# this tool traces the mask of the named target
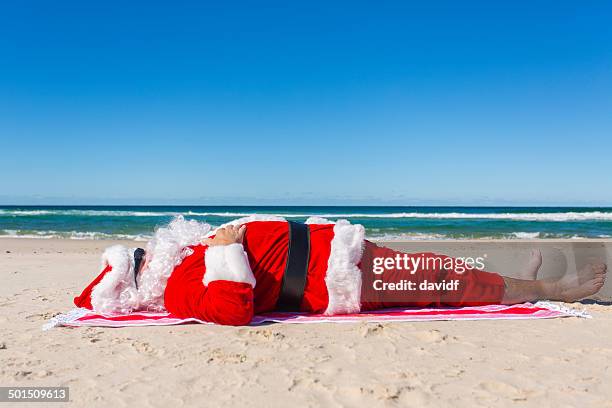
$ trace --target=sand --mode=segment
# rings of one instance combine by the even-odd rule
[[[50,406],[136,407],[227,406],[349,406],[487,407],[494,406],[541,407],[612,407],[612,306],[604,304],[572,304],[590,311],[594,319],[573,318],[527,321],[437,322],[365,324],[270,325],[259,327],[229,327],[194,325],[115,329],[93,328],[58,328],[43,333],[40,326],[54,314],[70,309],[72,297],[97,273],[100,253],[111,241],[0,239],[0,386],[69,386],[72,403],[55,403]],[[572,242],[546,242],[544,267],[563,266],[572,270],[572,258],[552,259],[571,250]],[[495,260],[496,266],[511,270],[525,252],[517,250]],[[458,242],[447,247],[448,251],[481,250],[480,243]],[[597,243],[582,248],[578,258],[591,251],[602,254]],[[427,243],[397,244],[409,248],[428,247]],[[611,285],[608,280],[601,299],[608,299]],[[492,242],[491,248],[503,249],[499,242]],[[534,243],[524,242],[517,245],[529,246]]]

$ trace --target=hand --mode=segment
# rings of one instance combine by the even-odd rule
[[[205,244],[209,246],[226,245],[237,243],[242,243],[246,230],[246,225],[238,226],[229,225],[226,227],[218,229],[214,238],[207,238],[202,241]]]

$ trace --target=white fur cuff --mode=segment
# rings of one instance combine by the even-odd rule
[[[206,270],[203,280],[204,285],[208,285],[211,281],[223,280],[248,283],[255,287],[256,281],[249,264],[247,255],[244,250],[242,244],[234,243],[236,244],[213,246],[209,247],[205,253],[205,260]]]

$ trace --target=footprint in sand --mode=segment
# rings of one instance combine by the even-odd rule
[[[461,376],[466,372],[464,369],[457,368],[453,368],[445,371],[444,376],[450,378],[457,378]]]
[[[17,363],[14,359],[12,362],[5,365],[6,367],[13,366],[21,366],[22,368],[14,372],[13,377],[16,380],[28,380],[38,378],[44,378],[53,375],[51,371],[44,369],[37,369],[42,364],[42,360],[29,360],[24,363]]]
[[[268,329],[243,329],[238,332],[240,336],[244,337],[246,336],[253,339],[258,339],[270,341],[280,341],[284,340],[286,336],[282,333]]]
[[[385,329],[385,327],[382,323],[379,323],[375,324],[366,324],[361,330],[361,336],[365,338],[373,336],[381,335]]]
[[[301,389],[305,389],[312,393],[313,392],[329,392],[331,389],[331,387],[323,383],[320,379],[315,377],[310,377],[313,375],[309,373],[309,377],[292,378],[291,383],[287,389],[287,391],[291,392],[301,388]]]
[[[381,400],[397,400],[399,397],[402,390],[395,386],[391,385],[374,384],[369,386],[359,388],[360,394],[363,396],[370,396],[376,399]]]
[[[15,372],[13,377],[14,377],[15,380],[26,380],[31,378],[33,373],[32,371],[26,370],[20,370]]]
[[[390,404],[401,406],[419,406],[426,405],[431,396],[426,392],[418,387],[407,385],[392,385],[374,384],[370,386],[360,388],[360,393],[362,397],[368,396],[378,400],[382,401],[386,404],[392,403]]]
[[[102,340],[99,336],[104,332],[95,330],[97,329],[87,328],[82,336],[82,338],[83,338],[87,340],[91,343],[96,343]]]
[[[131,342],[130,346],[137,352],[140,354],[149,355],[147,356],[155,355],[160,356],[164,354],[164,350],[157,350],[147,342],[143,342],[139,341],[135,341]]]
[[[60,314],[59,312],[46,312],[42,313],[38,313],[27,315],[25,318],[28,320],[35,321],[44,320],[48,320]]]
[[[517,401],[526,399],[527,397],[526,393],[514,386],[510,384],[503,382],[491,380],[489,381],[482,382],[479,384],[479,388],[494,395],[503,397],[510,398]]]
[[[41,378],[45,378],[50,376],[54,373],[48,370],[41,370],[35,373],[36,377]]]
[[[458,340],[454,337],[451,337],[446,334],[442,334],[439,330],[433,329],[434,330],[422,331],[418,331],[411,334],[418,340],[422,342],[429,343],[437,343],[446,342],[450,340]]]
[[[218,348],[211,351],[208,361],[207,359],[207,364],[238,364],[243,363],[247,361],[247,356],[242,353],[238,353],[226,352]]]

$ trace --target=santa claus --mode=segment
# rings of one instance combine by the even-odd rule
[[[582,273],[580,281],[567,278],[552,280],[535,280],[541,261],[539,252],[532,254],[532,260],[523,269],[524,279],[512,279],[474,268],[463,268],[459,271],[443,266],[406,271],[395,266],[387,268],[383,276],[373,273],[375,260],[395,258],[400,253],[365,240],[364,227],[341,220],[334,222],[319,218],[310,218],[304,223],[289,222],[277,216],[252,216],[233,221],[214,230],[207,224],[178,217],[166,227],[159,228],[146,247],[142,263],[132,249],[117,245],[107,249],[102,256],[102,271],[74,301],[76,305],[104,314],[128,313],[139,310],[168,311],[180,317],[192,317],[225,325],[247,325],[255,313],[279,310],[332,314],[342,314],[398,306],[457,306],[499,303],[509,304],[540,299],[574,300],[595,293],[603,285],[606,269],[604,264],[589,265]],[[412,283],[413,290],[398,291],[380,290],[384,283]],[[410,256],[451,259],[447,256],[430,253],[418,253]],[[421,291],[424,282],[441,284]]]

